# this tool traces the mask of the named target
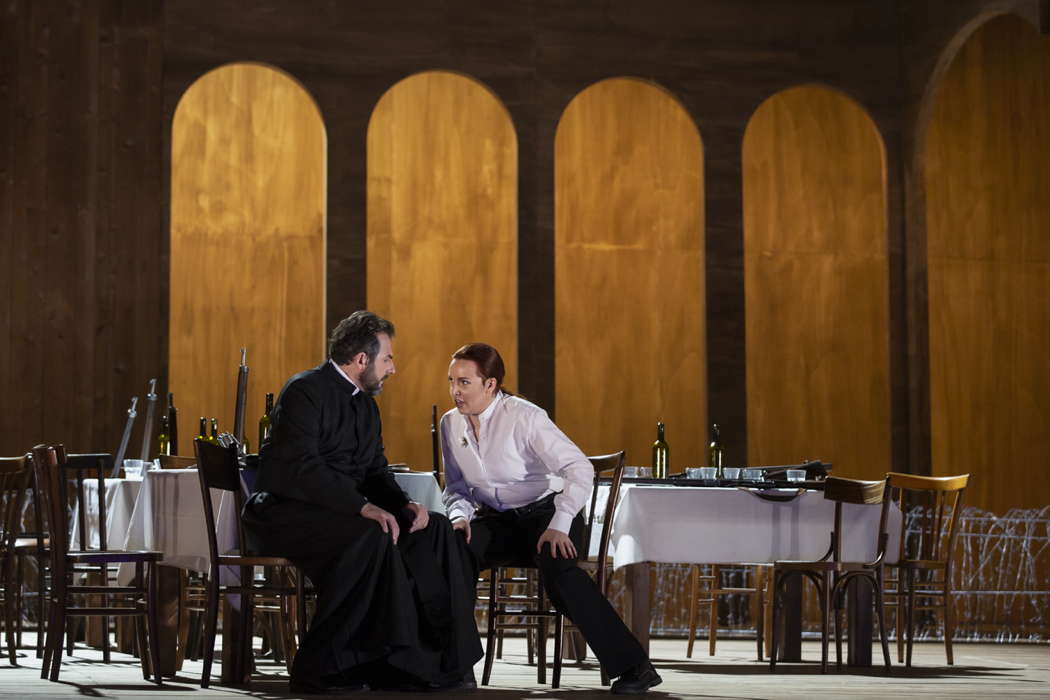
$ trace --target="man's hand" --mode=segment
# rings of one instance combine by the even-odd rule
[[[361,509],[360,514],[364,517],[378,522],[384,533],[390,533],[394,544],[396,544],[399,536],[399,527],[396,518],[389,512],[371,503],[366,503]]]
[[[541,552],[542,548],[545,543],[550,543],[551,557],[558,558],[559,554],[565,558],[573,558],[577,556],[576,548],[567,534],[554,529],[548,528],[543,532],[538,541],[537,546],[537,553]]]
[[[464,532],[466,542],[469,544],[471,540],[471,530],[469,520],[461,517],[452,522],[452,529]]]
[[[409,530],[409,533],[421,530],[427,527],[429,520],[429,511],[422,505],[415,502],[411,502],[405,506],[403,510],[408,520],[412,523]]]

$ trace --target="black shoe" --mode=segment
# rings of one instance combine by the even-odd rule
[[[343,681],[338,681],[331,683],[322,682],[316,683],[291,680],[289,684],[289,690],[292,695],[334,695],[339,696],[368,691],[369,687],[365,682]]]
[[[613,682],[610,691],[615,694],[643,694],[650,688],[660,684],[662,679],[648,660],[623,674]]]
[[[464,690],[476,690],[478,686],[473,668],[462,677],[462,686]]]

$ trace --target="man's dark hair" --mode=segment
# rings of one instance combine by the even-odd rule
[[[328,357],[339,365],[349,364],[356,355],[362,352],[366,353],[370,363],[374,361],[379,351],[379,341],[376,334],[384,333],[392,338],[395,333],[394,324],[369,311],[359,310],[339,322],[329,336]]]

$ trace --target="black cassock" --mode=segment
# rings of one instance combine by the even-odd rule
[[[330,675],[374,682],[396,678],[440,683],[461,678],[483,654],[473,616],[475,581],[470,578],[463,538],[455,536],[445,515],[431,512],[428,527],[412,534],[401,510],[409,501],[389,470],[382,443],[378,406],[370,395],[356,389],[330,362],[292,377],[281,392],[272,414],[272,438],[262,446],[256,491],[246,505],[243,520],[250,548],[257,554],[286,557],[301,567],[318,590],[317,610],[293,663],[292,679],[301,683],[317,683]],[[401,528],[397,546],[376,522],[358,514],[367,501],[398,516]]]

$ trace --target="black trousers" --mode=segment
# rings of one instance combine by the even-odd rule
[[[402,522],[398,544],[372,519],[335,512],[311,504],[256,494],[246,505],[242,516],[250,550],[257,554],[286,557],[301,567],[317,589],[317,609],[293,662],[292,679],[304,683],[317,683],[328,677],[352,678],[380,685],[397,679],[442,682],[461,678],[483,655],[473,614],[477,579],[468,576],[471,555],[444,515],[431,512],[428,527],[410,534],[408,522]]]
[[[539,538],[546,529],[554,513],[553,502],[540,503],[528,513],[482,511],[471,523],[470,551],[473,555],[473,581],[477,581],[480,571],[495,566],[536,566],[540,570],[546,593],[556,609],[576,625],[610,677],[616,677],[649,659],[645,651],[629,630],[588,573],[579,568],[576,558],[552,557],[548,544],[538,554],[536,546]],[[578,552],[582,549],[583,517],[578,514],[572,522],[569,535]]]

